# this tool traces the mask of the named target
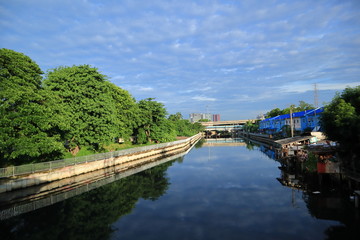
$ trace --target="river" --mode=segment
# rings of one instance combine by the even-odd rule
[[[244,143],[241,138],[227,143],[211,143],[199,144],[184,156],[100,187],[52,205],[7,219],[0,222],[0,239],[85,239],[203,239],[334,239],[358,239],[359,233],[359,210],[354,208],[353,199],[337,189],[338,183],[326,181],[327,177],[321,177],[313,175],[302,177],[297,173],[289,172],[262,147]],[[291,176],[297,186],[291,187],[285,186],[281,183],[285,176]],[[319,185],[319,178],[323,184],[330,183],[325,187]],[[301,178],[300,183],[296,178]]]

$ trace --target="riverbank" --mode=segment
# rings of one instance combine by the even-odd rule
[[[294,158],[298,161],[303,162],[308,161],[310,155],[314,157],[315,162],[312,164],[316,166],[312,167],[320,173],[340,173],[340,163],[336,157],[338,149],[337,145],[328,141],[324,141],[318,142],[315,136],[297,136],[289,138],[277,139],[273,139],[271,135],[270,135],[243,132],[239,135],[250,140],[260,142],[261,144],[265,144],[274,151],[274,155],[277,159]]]
[[[162,158],[167,157],[184,152],[193,146],[197,141],[204,136],[201,133],[185,139],[172,142],[153,145],[117,151],[104,154],[98,154],[91,156],[84,156],[84,162],[80,161],[79,163],[54,169],[51,165],[51,163],[41,163],[51,166],[38,172],[26,173],[19,175],[12,175],[4,177],[0,180],[0,193],[28,187],[35,186],[83,174],[101,169],[104,169],[116,166],[120,166],[120,168],[117,167],[117,171],[123,171],[147,163],[158,160]]]

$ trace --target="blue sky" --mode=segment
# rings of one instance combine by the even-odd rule
[[[211,1],[176,1],[162,0],[140,1],[132,0],[124,1],[68,0],[0,0],[0,47],[12,49],[27,55],[40,65],[43,71],[62,66],[89,64],[108,76],[110,81],[127,90],[138,100],[151,97],[164,104],[169,113],[181,112],[186,119],[190,113],[206,112],[221,114],[221,120],[251,119],[276,107],[285,108],[302,100],[314,104],[314,84],[317,83],[319,104],[330,102],[336,92],[340,92],[347,86],[353,87],[360,84],[360,1],[356,0],[323,1],[319,0],[295,0],[281,1],[277,0]]]

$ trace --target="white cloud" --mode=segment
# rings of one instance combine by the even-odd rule
[[[219,70],[225,74],[233,73],[237,71],[239,69],[237,68],[223,68]]]
[[[111,80],[120,80],[125,79],[125,76],[123,75],[117,75],[113,77],[112,76]]]
[[[199,96],[195,96],[190,99],[192,99],[198,101],[216,101],[216,98],[206,97],[207,96],[197,95]]]
[[[122,88],[129,90],[131,93],[131,91],[138,92],[147,92],[152,91],[155,89],[152,87],[147,86],[135,85],[131,85],[127,84],[122,86],[124,87]]]
[[[321,1],[302,0],[266,2],[262,1],[235,1],[227,2],[215,1],[205,2],[156,0],[149,2],[125,1],[120,4],[107,2],[97,4],[90,1],[45,1],[35,0],[30,2],[24,1],[3,1],[0,8],[0,41],[3,46],[26,54],[37,62],[44,71],[61,65],[92,64],[116,83],[124,85],[136,99],[152,97],[169,104],[168,112],[177,112],[180,108],[189,111],[203,108],[204,102],[213,104],[219,112],[235,113],[238,109],[233,111],[227,107],[237,108],[240,102],[243,108],[250,106],[245,114],[251,114],[257,109],[263,109],[281,96],[283,101],[313,90],[313,83],[318,82],[318,90],[338,91],[348,86],[359,85],[360,67],[360,28],[359,5],[353,1],[325,3]]]
[[[278,87],[279,91],[283,93],[302,93],[310,91],[314,91],[314,85],[310,83],[304,82],[296,82],[294,83],[285,85]],[[355,87],[360,85],[360,82],[353,82],[351,83],[323,83],[317,84],[317,87],[318,91],[327,90],[332,90],[339,91],[343,90],[348,87]]]

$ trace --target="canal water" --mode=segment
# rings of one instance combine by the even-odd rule
[[[134,239],[138,240],[143,239],[224,239],[359,239],[359,212],[352,205],[352,200],[344,199],[344,195],[330,194],[338,189],[331,189],[326,195],[321,188],[306,189],[284,186],[280,180],[285,174],[279,162],[271,158],[271,154],[260,147],[243,143],[241,139],[230,143],[211,143],[199,144],[184,156],[147,170],[100,187],[50,206],[4,220],[0,222],[0,239]]]

